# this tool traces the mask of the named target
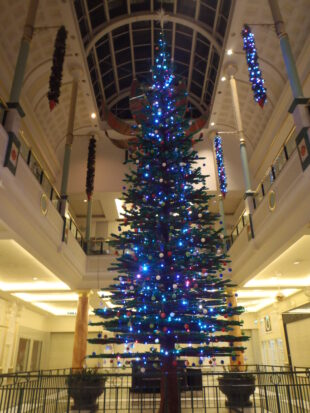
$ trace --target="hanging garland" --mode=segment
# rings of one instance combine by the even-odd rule
[[[220,190],[224,198],[227,192],[227,182],[225,169],[224,165],[224,161],[222,144],[222,140],[220,136],[216,135],[214,139],[214,144],[216,159],[217,166],[217,170],[220,188]]]
[[[242,30],[243,44],[243,48],[246,52],[246,58],[248,67],[249,75],[249,79],[252,85],[252,89],[254,93],[254,97],[255,101],[259,104],[262,109],[267,99],[266,90],[264,86],[264,80],[261,72],[259,67],[257,51],[256,50],[254,35],[251,31],[251,29],[248,25],[244,25]]]
[[[93,193],[94,187],[95,168],[96,148],[96,139],[92,136],[89,141],[88,152],[87,170],[86,185],[86,193],[89,201],[91,198]]]
[[[54,46],[53,63],[51,70],[49,82],[49,86],[48,97],[50,110],[52,111],[59,102],[60,90],[62,78],[63,67],[66,45],[67,31],[64,26],[61,26],[58,31],[56,37]]]

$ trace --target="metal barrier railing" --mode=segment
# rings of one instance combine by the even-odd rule
[[[70,384],[70,371],[22,373],[0,375],[0,412],[14,412],[19,413],[30,412],[43,413],[56,412],[60,413],[69,412],[72,408],[73,402],[70,395],[74,389]],[[305,413],[310,411],[310,378],[306,370],[295,371],[284,368],[274,368],[270,369],[266,366],[256,366],[250,373],[255,376],[255,391],[250,400],[252,404],[251,410],[243,407],[234,407],[233,412]],[[103,413],[107,412],[134,413],[158,412],[160,400],[159,382],[164,376],[152,374],[140,373],[134,377],[128,366],[125,370],[121,369],[106,371],[96,370],[104,382],[102,393],[97,399],[97,411]],[[219,379],[224,373],[206,368],[190,367],[185,369],[179,376],[179,396],[182,413],[197,412],[227,412],[226,399],[221,390]],[[88,393],[96,390],[96,386],[89,383],[84,386]],[[238,385],[238,391],[243,390],[246,385]],[[229,373],[233,376],[240,373]]]
[[[268,169],[263,178],[257,187],[254,194],[253,199],[253,205],[255,211],[262,201],[274,182],[278,177],[286,164],[296,149],[295,137],[296,139],[295,126],[290,131],[286,139],[279,152],[275,158],[272,164]],[[244,228],[248,226],[249,222],[249,217],[244,210],[234,226],[232,232],[227,238],[226,242],[227,250],[229,249],[238,237]]]

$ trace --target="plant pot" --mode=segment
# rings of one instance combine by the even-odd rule
[[[229,373],[219,378],[219,387],[222,393],[224,393],[227,399],[225,403],[227,407],[248,407],[253,405],[250,400],[250,396],[254,393],[255,389],[255,376],[250,374],[244,373]]]
[[[88,411],[94,413],[98,410],[97,398],[103,393],[105,385],[105,379],[99,379],[93,382],[87,382],[84,380],[79,380],[78,378],[74,378],[74,374],[71,379],[68,383],[68,391],[69,395],[74,401],[74,405],[72,408],[73,410],[82,411]]]

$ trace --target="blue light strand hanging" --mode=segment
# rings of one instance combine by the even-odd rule
[[[243,38],[243,50],[245,50],[249,74],[249,79],[251,83],[255,101],[259,104],[262,109],[267,99],[266,90],[264,86],[264,80],[261,71],[259,67],[257,51],[256,50],[254,34],[252,33],[251,29],[248,25],[244,25],[241,33]]]
[[[227,184],[226,173],[224,165],[224,160],[222,144],[222,140],[220,136],[216,135],[214,139],[214,146],[216,158],[217,168],[220,190],[224,198],[227,192]]]

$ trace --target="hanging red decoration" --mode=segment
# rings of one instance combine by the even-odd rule
[[[49,82],[49,86],[48,97],[50,110],[52,111],[59,102],[60,90],[62,78],[64,58],[65,56],[66,45],[67,31],[64,26],[61,26],[58,31],[56,37],[54,47],[53,62]]]
[[[94,187],[95,168],[96,150],[96,139],[92,136],[89,141],[88,152],[87,170],[86,185],[86,193],[89,201],[91,198],[93,193]]]

